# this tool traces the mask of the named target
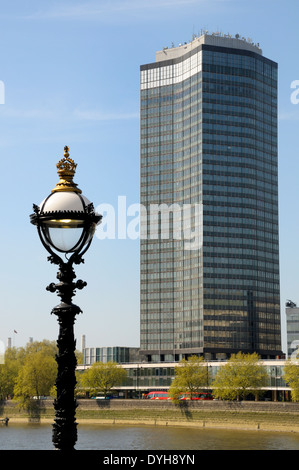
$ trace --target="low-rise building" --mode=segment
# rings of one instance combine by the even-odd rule
[[[294,301],[288,300],[286,303],[286,316],[287,338],[287,356],[289,359],[298,355],[299,337],[299,309]]]
[[[113,347],[104,347],[84,348],[82,352],[83,352],[83,366],[89,366],[96,362],[101,362],[105,363],[110,362],[116,362],[120,364],[125,363],[137,362],[139,359],[139,348],[129,347],[122,347],[117,346]]]

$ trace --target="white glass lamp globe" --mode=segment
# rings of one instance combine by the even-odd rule
[[[94,234],[97,225],[101,222],[102,216],[94,212],[93,204],[82,194],[82,192],[73,181],[73,177],[77,166],[69,156],[69,147],[64,147],[64,157],[57,163],[58,173],[60,179],[48,197],[43,200],[39,206],[34,205],[34,209],[35,213],[31,215],[31,223],[37,225],[39,234],[44,245],[49,251],[54,250],[64,253],[78,253],[89,244]]]
[[[60,192],[54,192],[40,204],[40,212],[43,217],[43,223],[41,229],[45,241],[58,251],[67,253],[76,251],[85,236],[84,246],[93,235],[97,224],[93,224],[89,227],[88,221],[86,217],[86,208],[92,203],[84,196],[76,192],[64,191]],[[86,230],[89,231],[86,237]]]

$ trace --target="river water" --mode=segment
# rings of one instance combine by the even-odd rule
[[[130,426],[87,424],[79,424],[78,429],[78,440],[76,446],[76,450],[129,450],[133,451],[142,450],[244,450],[299,450],[299,433],[289,433],[258,431],[243,431],[208,429],[194,429],[170,427]],[[52,426],[47,424],[10,424],[6,426],[0,426],[0,450],[52,450]]]

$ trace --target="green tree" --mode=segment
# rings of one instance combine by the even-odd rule
[[[33,380],[29,380],[29,384],[26,390],[22,376],[25,377],[30,367],[30,361],[32,361],[31,368],[35,367],[35,370],[38,370],[38,365],[34,365],[36,353],[40,364],[40,381],[42,380],[43,374],[43,365],[44,363],[47,371],[51,364],[49,375],[53,384],[49,394],[53,395],[53,391],[55,379],[53,381],[54,369],[57,370],[56,361],[55,357],[57,353],[57,346],[56,341],[50,341],[45,339],[42,341],[36,341],[29,343],[24,347],[16,348],[9,348],[5,351],[4,364],[0,364],[0,400],[4,400],[9,396],[13,396],[16,390],[18,400],[35,395],[44,395],[43,392],[36,393],[31,391],[31,387]],[[81,359],[81,352],[75,351],[78,358],[78,364]],[[41,384],[36,384],[34,388],[41,388]],[[52,358],[50,360],[45,358]]]
[[[0,364],[0,400],[4,400],[8,397],[13,395],[14,386],[16,378],[18,374],[21,364],[18,358],[18,352],[16,348],[10,348],[6,350],[4,358],[4,364]]]
[[[179,363],[179,365],[175,367],[175,377],[170,387],[169,392],[170,396],[174,399],[178,399],[180,395],[184,393],[188,393],[191,400],[195,393],[202,392],[208,385],[208,370],[203,358],[204,357],[198,357],[194,355],[187,360],[183,358]]]
[[[83,353],[79,351],[76,350],[75,353],[77,361],[77,364],[83,364]]]
[[[8,374],[8,370],[7,366],[4,365],[6,364],[0,364],[0,401],[5,400],[10,394],[11,389],[10,386],[10,382]]]
[[[285,381],[289,386],[291,389],[291,393],[292,401],[299,401],[299,360],[295,361],[289,360],[284,367],[284,370],[283,377]]]
[[[233,354],[226,364],[221,366],[212,384],[213,394],[214,397],[226,400],[236,400],[243,399],[251,394],[260,395],[263,393],[262,388],[267,384],[267,374],[266,369],[263,365],[259,364],[259,357],[257,353],[249,354],[240,353]]]
[[[16,381],[14,389],[14,398],[19,401],[21,406],[26,406],[30,399],[35,396],[46,396],[50,394],[50,390],[54,385],[57,373],[57,364],[53,355],[47,354],[44,351],[40,350],[36,352],[30,352],[25,359],[23,366],[20,369]]]
[[[106,363],[100,362],[95,363],[88,369],[82,374],[81,383],[82,387],[86,389],[92,394],[103,393],[105,398],[112,389],[114,387],[121,384],[123,380],[127,377],[127,372],[116,363],[111,361]]]
[[[55,356],[57,352],[57,345],[55,341],[50,341],[45,339],[42,341],[35,341],[31,343],[27,343],[26,347],[24,349],[24,358],[28,356],[28,354],[40,352],[40,350],[44,354],[55,358]]]

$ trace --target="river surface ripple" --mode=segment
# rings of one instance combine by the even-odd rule
[[[78,429],[78,438],[76,446],[76,450],[189,450],[299,450],[299,433],[284,433],[278,432],[205,429],[195,429],[167,427],[139,426],[84,424],[79,424]],[[0,426],[0,450],[52,450],[52,426],[48,424],[17,424],[13,423],[6,426]]]

